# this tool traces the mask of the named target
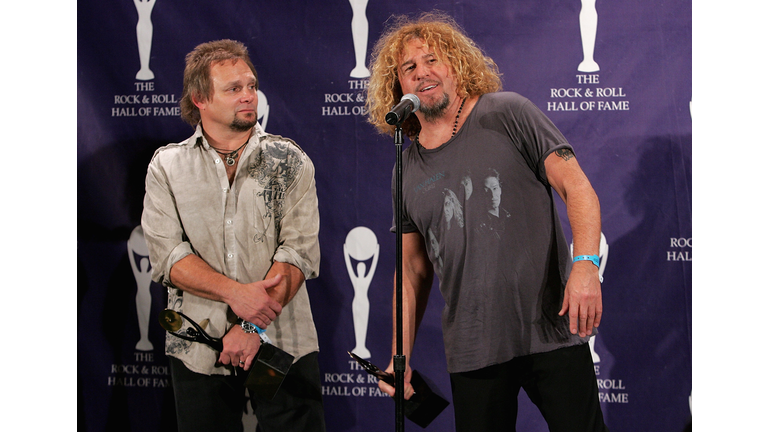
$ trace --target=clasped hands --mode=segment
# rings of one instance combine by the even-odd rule
[[[272,278],[247,284],[236,290],[232,298],[228,303],[233,312],[239,317],[254,324],[265,330],[279,315],[282,310],[281,304],[270,297],[266,290],[276,287],[283,277],[279,274]],[[249,370],[254,359],[261,345],[261,340],[258,333],[245,333],[239,325],[234,325],[222,339],[224,348],[220,355],[218,360],[221,364],[241,367],[245,370]]]

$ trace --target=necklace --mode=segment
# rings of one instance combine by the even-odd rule
[[[452,138],[456,134],[458,125],[459,118],[463,108],[465,101],[466,103],[466,98],[464,98],[457,113],[454,123],[452,134]]]
[[[454,137],[457,131],[459,118],[466,100],[466,98],[464,98],[460,106],[455,119],[451,137]],[[415,139],[418,144],[419,142],[419,135],[417,135]]]
[[[226,163],[228,166],[232,166],[236,163],[236,159],[237,159],[239,155],[239,151],[249,142],[247,141],[237,149],[231,152],[225,151],[221,151],[215,147],[211,146],[218,153],[226,158]]]

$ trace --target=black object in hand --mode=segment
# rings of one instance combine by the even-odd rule
[[[263,342],[253,361],[247,378],[244,385],[254,395],[270,401],[278,391],[294,360],[293,356],[271,344]],[[159,315],[159,322],[166,331],[175,336],[187,340],[206,344],[217,352],[223,351],[223,343],[221,339],[212,337],[205,332],[204,328],[182,313],[167,309]],[[188,322],[191,326],[180,332],[184,321]]]
[[[413,369],[410,383],[414,390],[413,396],[409,399],[404,401],[404,413],[407,418],[423,428],[427,427],[449,404],[447,400],[433,390],[436,386],[430,381]],[[392,386],[394,386],[395,380],[394,375],[383,371],[371,363],[350,352],[347,353],[360,364],[366,372],[374,376]]]

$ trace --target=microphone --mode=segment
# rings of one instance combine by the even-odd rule
[[[401,123],[413,112],[418,110],[420,106],[420,102],[417,96],[413,94],[405,94],[399,103],[395,106],[386,114],[385,119],[388,124],[393,125]]]

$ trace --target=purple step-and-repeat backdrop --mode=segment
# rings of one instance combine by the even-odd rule
[[[193,130],[178,117],[185,54],[200,43],[227,37],[247,44],[260,78],[259,120],[268,132],[294,138],[313,160],[317,169],[322,259],[320,277],[307,283],[320,339],[322,383],[329,431],[388,431],[394,429],[394,404],[346,354],[352,350],[383,368],[390,359],[392,279],[394,264],[390,183],[396,153],[391,137],[378,135],[366,121],[364,107],[369,53],[390,15],[439,9],[451,15],[500,67],[505,89],[524,94],[549,116],[572,143],[580,163],[600,196],[603,219],[603,291],[605,312],[599,334],[591,343],[603,411],[610,431],[683,431],[691,418],[692,354],[691,59],[691,2],[640,1],[612,2],[589,0],[449,1],[395,0],[281,1],[123,0],[119,2],[78,1],[77,69],[78,357],[78,423],[83,431],[166,431],[175,426],[172,389],[157,315],[165,306],[165,289],[150,280],[146,246],[139,226],[147,165],[156,147],[187,138]],[[435,289],[411,361],[451,400],[439,319],[443,300]],[[519,430],[547,431],[546,424],[524,393],[520,394]],[[426,430],[453,431],[452,404]],[[244,402],[244,425],[253,426],[257,420]],[[406,430],[421,430],[406,420]]]

